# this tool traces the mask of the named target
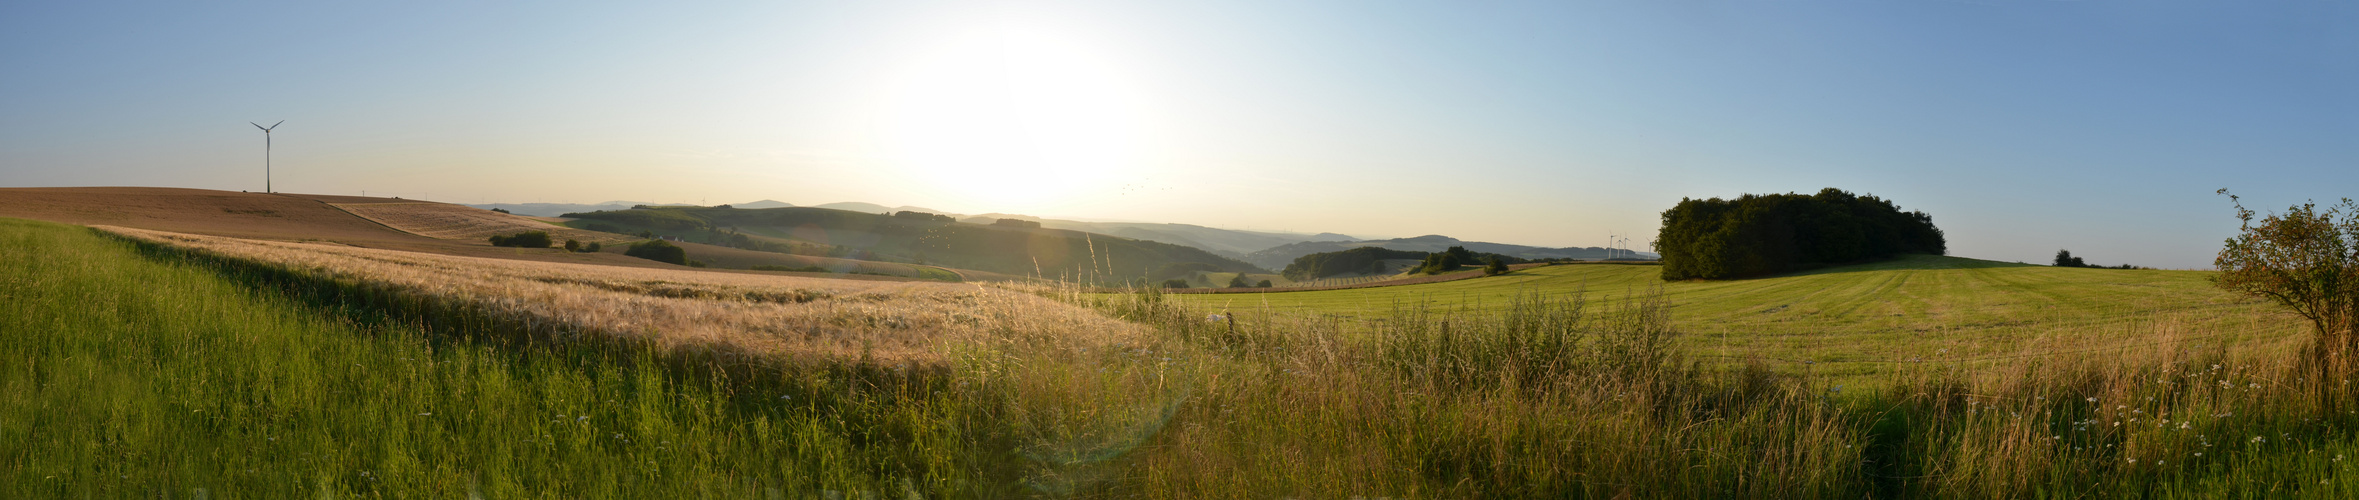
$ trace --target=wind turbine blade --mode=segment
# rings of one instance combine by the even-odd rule
[[[281,120],[270,127],[270,128],[275,129],[275,127],[281,124],[283,124],[284,120]]]
[[[255,126],[259,129],[265,130],[266,132],[270,129],[260,126],[258,123],[250,122],[249,123],[254,125]]]

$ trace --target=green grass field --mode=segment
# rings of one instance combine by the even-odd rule
[[[0,498],[381,496],[459,498],[477,494],[491,498],[667,497],[699,493],[721,497],[760,497],[766,492],[900,492],[907,488],[986,494],[1016,487],[1010,478],[987,479],[1020,461],[993,438],[963,434],[961,399],[857,396],[852,382],[830,382],[820,373],[798,384],[730,382],[672,371],[641,353],[504,341],[489,331],[429,331],[397,316],[255,289],[253,281],[215,268],[152,255],[78,227],[0,218],[0,320],[0,463]]]
[[[1083,289],[1030,288],[1154,328],[1155,339],[1064,354],[954,346],[949,370],[898,372],[850,365],[778,371],[725,371],[618,346],[512,338],[498,323],[426,316],[274,273],[219,264],[62,225],[0,219],[0,413],[0,498],[173,497],[464,497],[967,498],[971,497],[1314,498],[1710,497],[1731,498],[2069,497],[2350,498],[2359,470],[2359,385],[2281,353],[2232,345],[2220,331],[2287,342],[2280,314],[2209,290],[2200,273],[2049,269],[1930,257],[1753,281],[1670,284],[1650,293],[1651,266],[1558,266],[1500,277],[1394,288],[1252,295],[1092,294]],[[2052,338],[2077,348],[1991,362],[1939,359],[1860,370],[1772,369],[1759,361],[1700,367],[1679,360],[1723,341],[1697,332],[1777,332],[1786,356],[1867,356],[1918,340],[1968,346]],[[1203,311],[1226,306],[1241,314],[1209,319]]]
[[[2158,327],[2185,339],[2257,348],[2277,348],[2290,337],[2303,333],[2308,323],[2267,303],[2218,290],[2206,282],[2209,272],[2056,268],[1961,258],[1916,255],[1892,261],[1826,269],[1778,277],[1725,281],[1661,282],[1658,267],[1634,265],[1561,265],[1520,271],[1506,275],[1431,284],[1327,291],[1175,296],[1171,299],[1206,311],[1291,311],[1374,319],[1406,307],[1498,310],[1521,294],[1561,295],[1581,292],[1593,299],[1645,294],[1655,286],[1676,309],[1672,319],[1692,353],[1701,356],[1758,356],[1793,362],[1809,361],[1840,373],[1879,370],[1896,359],[1968,360],[2127,347],[2152,343]]]

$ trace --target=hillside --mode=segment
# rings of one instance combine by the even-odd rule
[[[120,187],[79,188],[0,188],[0,216],[88,225],[104,225],[260,240],[330,242],[348,246],[518,260],[682,269],[678,266],[623,255],[620,243],[637,239],[547,224],[531,219],[457,205],[390,198],[279,193],[267,194],[172,188]],[[827,257],[787,255],[684,242],[691,258],[716,266],[743,270],[757,265],[821,270],[796,274],[868,280],[917,279],[948,279],[952,273],[968,280],[1004,280],[1016,278],[1005,274]],[[576,253],[557,250],[491,247],[483,236],[526,230],[546,230],[561,241],[567,238],[608,243],[603,253]]]
[[[1426,252],[1442,251],[1452,246],[1463,246],[1472,252],[1498,254],[1536,260],[1557,259],[1600,260],[1615,256],[1629,257],[1631,253],[1616,253],[1600,247],[1577,247],[1551,248],[1484,242],[1465,241],[1441,235],[1429,235],[1420,237],[1359,241],[1308,241],[1272,247],[1250,253],[1243,260],[1262,267],[1281,268],[1304,255],[1341,251],[1356,247],[1375,246],[1395,250]],[[1650,259],[1659,256],[1648,252],[1634,252],[1638,257]]]
[[[1223,271],[1267,273],[1246,263],[1187,246],[1069,230],[964,224],[935,218],[902,217],[814,207],[756,209],[667,207],[663,208],[569,214],[571,227],[629,233],[646,231],[691,241],[782,253],[852,257],[865,260],[932,264],[1008,274],[1080,277],[1097,276],[1113,280],[1134,279],[1175,263],[1202,263]]]
[[[1311,234],[1251,231],[1214,228],[1190,224],[1126,222],[1098,222],[1052,219],[1010,214],[986,214],[962,218],[963,223],[990,224],[999,219],[1006,218],[1040,222],[1044,228],[1073,230],[1195,247],[1230,257],[1242,259],[1256,251],[1293,243],[1323,241],[1354,241],[1353,237],[1334,233]],[[1284,266],[1282,262],[1276,265],[1256,264],[1262,267],[1273,269]]]

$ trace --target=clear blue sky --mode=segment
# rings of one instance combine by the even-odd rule
[[[573,2],[5,3],[0,16],[0,186],[146,185],[260,190],[262,136],[245,122],[288,120],[277,133],[276,183],[280,191],[396,195],[462,202],[740,202],[769,198],[803,205],[858,200],[967,213],[1006,212],[1389,236],[1435,234],[1519,244],[1599,246],[1610,231],[1651,236],[1663,211],[1681,198],[1845,188],[1932,213],[1956,256],[2041,262],[2063,247],[2098,263],[2203,268],[2236,224],[2217,188],[2232,188],[2258,209],[2359,195],[2359,3],[2340,1],[2224,2],[2082,1],[1795,1],[1323,2],[831,2],[681,6]]]

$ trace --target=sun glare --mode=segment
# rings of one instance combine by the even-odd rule
[[[1143,102],[1114,60],[1078,40],[1033,27],[1001,26],[958,36],[914,63],[889,90],[884,130],[888,156],[904,174],[945,195],[996,211],[1035,208],[1076,201],[1104,190],[1124,172],[1142,167],[1147,158],[1147,129]]]

